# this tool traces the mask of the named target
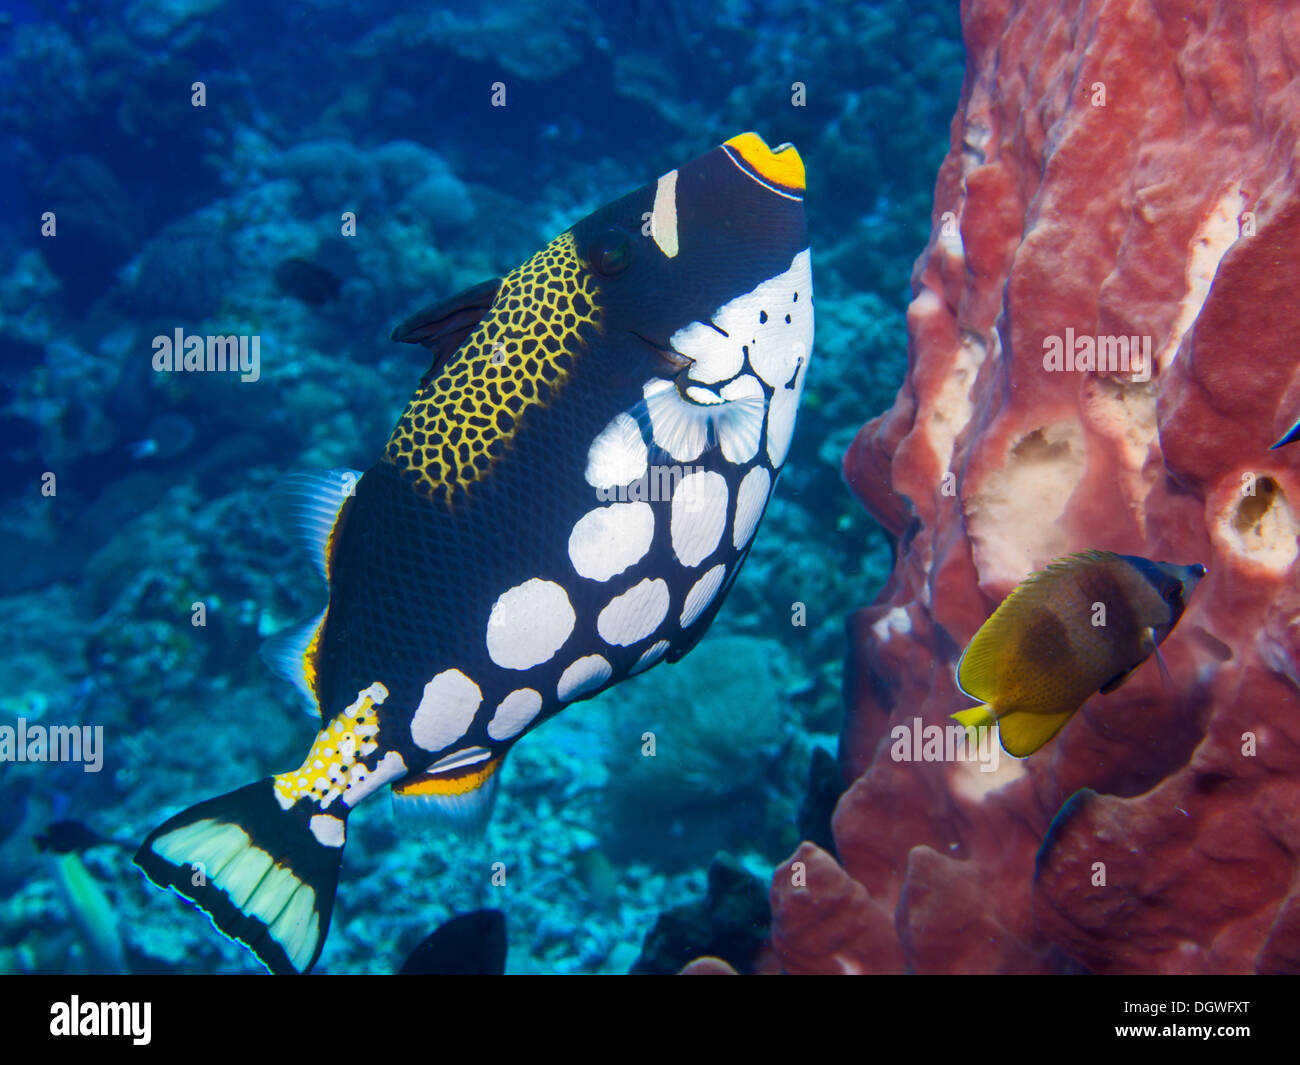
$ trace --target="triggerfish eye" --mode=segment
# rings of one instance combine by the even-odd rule
[[[594,243],[589,254],[589,262],[596,271],[606,277],[613,277],[624,273],[631,264],[632,254],[629,238],[625,233],[615,229],[610,229],[601,235]]]

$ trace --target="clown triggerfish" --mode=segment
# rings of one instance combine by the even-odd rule
[[[1159,647],[1182,616],[1188,598],[1207,571],[1199,564],[1184,566],[1102,551],[1090,551],[1060,559],[1022,581],[973,637],[959,664],[956,678],[963,692],[985,704],[951,715],[963,725],[979,727],[998,723],[1002,748],[1015,757],[1027,757],[1048,742],[1092,694],[1114,692],[1153,652],[1160,662]]]
[[[330,588],[327,610],[304,626],[269,640],[263,655],[311,699],[322,725],[302,766],[189,808],[150,833],[135,858],[147,877],[197,903],[225,935],[244,943],[273,973],[306,972],[321,954],[331,916],[350,810],[386,784],[400,808],[418,808],[463,831],[482,827],[490,811],[503,760],[519,737],[569,704],[691,650],[710,624],[745,558],[789,448],[813,341],[812,286],[803,207],[804,168],[796,149],[746,133],[587,216],[505,277],[480,284],[401,323],[392,337],[429,348],[433,360],[377,462],[363,474],[342,470],[291,476],[276,504],[298,538],[309,546]]]

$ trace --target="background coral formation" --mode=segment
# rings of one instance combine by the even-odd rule
[[[851,619],[850,712],[839,753],[849,788],[833,818],[841,866],[810,843],[794,852],[807,886],[794,885],[788,862],[772,879],[773,945],[787,971],[956,972],[1292,972],[1300,968],[1300,907],[1295,874],[1300,848],[1300,721],[1295,450],[1267,450],[1300,412],[1295,315],[1300,13],[1285,5],[1093,0],[1071,7],[977,0],[962,5],[968,65],[950,148],[936,181],[931,238],[913,273],[908,376],[891,409],[863,427],[844,459],[847,483],[900,544],[885,591]],[[1119,692],[1093,700],[1043,752],[987,775],[971,762],[901,762],[890,758],[890,729],[914,721],[941,725],[968,702],[952,683],[959,650],[1018,579],[1056,555],[1094,547],[1207,566],[1210,572],[1165,650],[1174,684],[1146,666]],[[1048,372],[1043,355],[1069,329],[1077,336],[1149,338],[1155,365],[1148,382],[1120,373]]]

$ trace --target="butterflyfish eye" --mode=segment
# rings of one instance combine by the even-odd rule
[[[627,235],[617,229],[610,229],[600,236],[594,243],[589,254],[589,262],[597,272],[606,277],[615,277],[625,272],[631,263],[632,255],[631,244]]]

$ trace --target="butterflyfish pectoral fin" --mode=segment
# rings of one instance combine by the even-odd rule
[[[978,728],[989,726],[997,723],[997,716],[989,705],[985,704],[954,713],[950,716],[964,726]]]
[[[1174,685],[1173,679],[1155,636],[1155,632],[1150,626],[1143,631],[1143,646],[1148,649],[1149,653],[1154,654],[1163,682],[1167,687],[1172,689]]]
[[[1068,721],[1078,708],[1074,708],[1055,714],[1030,713],[1021,711],[1010,713],[998,719],[1002,746],[1005,752],[1017,758],[1024,758],[1033,754],[1046,744]]]

